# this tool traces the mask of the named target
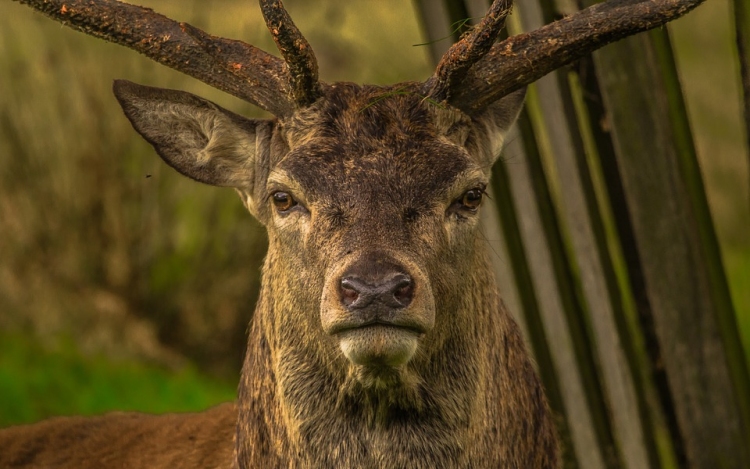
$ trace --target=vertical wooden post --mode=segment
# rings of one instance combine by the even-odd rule
[[[574,284],[569,287],[579,298],[579,308],[569,313],[571,324],[579,324],[576,341],[587,346],[578,360],[580,366],[591,369],[592,378],[586,385],[593,413],[599,417],[596,423],[598,439],[606,454],[608,466],[638,469],[656,467],[658,458],[649,423],[642,418],[646,412],[643,391],[639,384],[629,336],[618,317],[623,315],[622,295],[617,284],[604,230],[600,207],[594,191],[591,173],[584,148],[584,138],[577,119],[570,77],[572,73],[567,67],[541,79],[535,85],[539,93],[538,107],[541,114],[539,121],[550,147],[546,171],[556,178],[556,199],[560,220],[559,236],[567,241],[568,269],[574,272]],[[554,20],[555,6],[551,0],[519,1],[520,14],[525,30],[535,29]]]

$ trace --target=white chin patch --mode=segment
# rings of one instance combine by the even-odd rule
[[[381,366],[397,367],[405,364],[412,358],[418,346],[418,334],[408,329],[382,325],[373,325],[345,331],[339,334],[340,347],[345,356],[355,365],[380,367]]]

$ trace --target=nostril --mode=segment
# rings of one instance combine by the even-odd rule
[[[341,280],[340,286],[341,298],[342,303],[346,306],[351,306],[359,297],[360,292],[356,285],[350,278],[345,278]]]
[[[414,287],[413,282],[407,275],[401,275],[395,280],[395,284],[393,290],[393,297],[402,308],[409,305],[412,299]]]

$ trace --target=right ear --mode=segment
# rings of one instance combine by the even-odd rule
[[[526,88],[524,87],[500,99],[489,106],[478,116],[473,116],[476,122],[480,123],[484,127],[486,138],[486,143],[485,154],[487,159],[483,162],[489,169],[497,160],[505,143],[508,132],[517,119],[523,106],[526,93]]]
[[[186,92],[143,86],[124,80],[116,80],[112,90],[134,128],[150,143],[165,162],[182,174],[200,182],[217,186],[234,187],[248,194],[253,194],[258,156],[268,151],[271,122],[266,120],[252,120],[239,116],[208,101]]]

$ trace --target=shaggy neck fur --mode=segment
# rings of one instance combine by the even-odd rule
[[[284,305],[274,304],[273,280],[264,286],[250,333],[249,346],[240,387],[235,468],[432,468],[553,468],[557,459],[557,442],[540,384],[529,362],[517,327],[502,306],[488,267],[474,274],[469,292],[455,303],[460,311],[443,311],[457,318],[471,318],[451,325],[452,332],[431,356],[418,356],[408,365],[419,371],[408,374],[417,378],[405,382],[396,376],[390,386],[362,385],[363,379],[340,357],[322,357],[275,328],[273,318],[282,315],[299,315],[300,311],[281,311]]]

